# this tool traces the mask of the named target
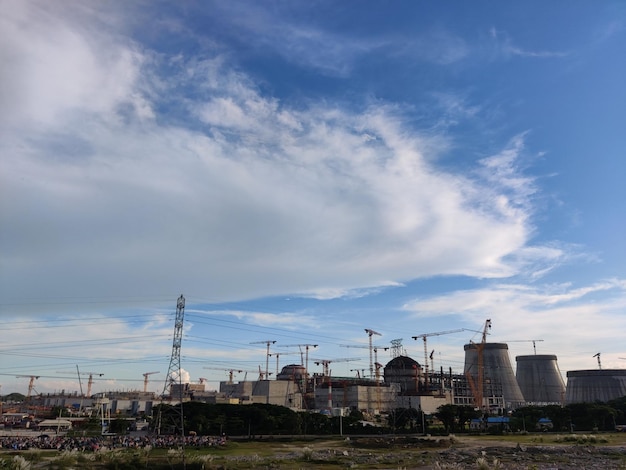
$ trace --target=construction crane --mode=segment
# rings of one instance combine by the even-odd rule
[[[160,373],[159,371],[156,371],[152,372],[147,372],[142,374],[144,378],[144,393],[146,393],[147,392],[148,384],[149,379],[147,378],[151,375],[155,374]]]
[[[16,378],[29,378],[28,393],[27,391],[26,401],[29,401],[31,395],[34,388],[34,381],[38,379],[39,379],[40,376],[26,375],[16,375]]]
[[[278,376],[279,372],[279,360],[280,356],[285,355],[293,354],[297,354],[299,353],[289,352],[277,352],[269,354],[269,356],[275,356],[276,358],[276,376]]]
[[[77,365],[77,373],[82,396],[82,383],[80,379],[81,374],[82,375],[88,375],[88,385],[86,397],[91,397],[91,393],[93,382],[93,376],[95,375],[100,376],[100,377],[104,375],[103,373],[87,372],[80,372]],[[73,372],[61,371],[57,371],[57,373],[64,373],[70,374],[75,372]]]
[[[492,325],[489,318],[485,322],[481,337],[481,341],[479,344],[473,343],[476,347],[477,355],[477,362],[478,368],[476,382],[474,379],[469,369],[465,373],[473,395],[476,407],[482,410],[483,406],[484,371],[483,362],[483,352],[485,347],[487,334]]]
[[[286,348],[293,347],[298,347],[300,352],[301,358],[301,363],[305,368],[305,375],[308,375],[308,371],[309,349],[312,348],[317,348],[319,344],[293,344],[291,345],[287,345],[281,346]],[[303,356],[302,348],[304,347],[305,349],[305,358],[301,357]]]
[[[337,359],[312,359],[316,365],[322,365],[323,369],[323,377],[330,377],[330,373],[329,366],[331,363],[338,362],[344,362],[357,361],[362,359],[360,358],[341,358]]]
[[[259,364],[258,369],[259,375],[258,380],[261,381],[265,380],[269,380],[269,376],[272,375],[272,372],[268,372],[264,373],[262,370],[260,365]]]
[[[390,349],[390,347],[384,347],[373,345],[374,346],[362,345],[355,345],[341,344],[338,346],[342,347],[351,348],[356,348],[371,349],[372,352],[373,350],[374,356],[374,364],[378,363],[378,358],[377,354],[379,349],[386,351]],[[369,378],[374,378],[374,376],[373,376]]]
[[[602,368],[601,363],[601,353],[599,352],[592,356],[593,357],[597,357],[598,367],[601,371]]]
[[[365,375],[365,369],[350,369],[350,372],[356,372],[357,374],[357,378],[363,378],[361,377]]]
[[[229,375],[228,384],[233,384],[234,374],[236,373],[240,373],[244,372],[247,374],[248,372],[252,373],[256,371],[230,368],[230,369],[219,368],[207,367],[203,367],[204,369],[211,370],[228,372]]]
[[[93,383],[93,376],[95,375],[100,376],[100,377],[104,375],[103,373],[87,372],[81,372],[81,374],[86,375],[88,375],[88,380],[87,397],[91,397],[91,391]]]
[[[371,329],[366,328],[364,329],[367,334],[368,334],[369,344],[369,359],[370,377],[374,377],[374,368],[373,353],[372,336],[375,335],[381,336],[381,334]]]
[[[415,340],[421,338],[423,339],[424,353],[424,385],[426,390],[428,390],[430,378],[429,376],[428,351],[427,341],[427,337],[434,336],[439,336],[449,334],[457,333],[465,331],[470,331],[478,333],[482,333],[480,331],[463,328],[458,329],[437,332],[427,333],[422,334],[411,337]]]
[[[541,339],[531,339],[529,340],[516,340],[502,341],[503,343],[522,342],[532,342],[533,346],[534,353],[536,356],[536,342],[542,342],[545,340]]]
[[[274,340],[266,340],[262,341],[258,341],[250,343],[251,344],[266,344],[267,349],[266,354],[266,360],[265,377],[268,378],[270,374],[269,371],[269,367],[270,347],[271,345],[276,343],[276,341]]]

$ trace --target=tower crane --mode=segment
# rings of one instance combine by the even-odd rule
[[[372,336],[375,335],[381,336],[381,334],[371,329],[365,328],[365,332],[368,334],[369,344],[369,359],[370,377],[374,377],[374,370],[373,353]]]
[[[466,331],[470,331],[478,333],[482,333],[480,331],[463,328],[458,329],[437,332],[427,333],[422,334],[411,337],[415,340],[422,338],[423,342],[424,350],[424,384],[427,391],[428,389],[429,379],[428,350],[427,341],[427,337],[434,336],[438,336]]]
[[[290,352],[277,352],[273,353],[270,353],[269,356],[275,356],[276,358],[276,377],[279,373],[279,360],[280,356],[285,355],[293,354],[297,354],[298,353]]]
[[[528,340],[516,340],[502,341],[503,343],[520,342],[532,342],[533,346],[534,353],[536,356],[536,342],[542,342],[545,340],[541,339],[530,339]]]
[[[281,346],[286,348],[293,347],[298,347],[300,352],[301,358],[301,363],[305,368],[305,376],[308,375],[308,371],[309,349],[312,348],[317,348],[319,344],[293,344],[291,345],[287,345]],[[301,357],[303,356],[302,348],[304,347],[305,349],[305,358]]]
[[[26,398],[26,401],[29,401],[31,395],[34,388],[34,381],[40,377],[41,376],[27,375],[16,375],[16,378],[21,378],[25,377],[30,379],[29,381],[28,390]]]
[[[259,376],[258,379],[259,381],[268,380],[269,380],[269,376],[272,375],[272,372],[270,372],[264,373],[262,370],[260,364],[258,367]]]
[[[592,356],[593,357],[597,357],[598,367],[601,371],[602,368],[601,363],[601,357],[600,359],[601,353],[599,352]]]
[[[270,347],[271,345],[276,343],[276,341],[274,340],[266,340],[262,341],[258,341],[250,343],[251,344],[266,344],[267,349],[266,356],[266,360],[265,377],[268,378],[270,374],[269,371],[269,365]]]
[[[88,385],[86,397],[91,397],[91,393],[93,382],[93,375],[100,376],[100,377],[104,375],[103,373],[87,372],[80,372],[78,369],[78,365],[77,367],[77,372],[79,383],[81,390],[81,396],[82,394],[82,383],[80,379],[81,374],[82,375],[87,375],[88,377]],[[58,371],[56,372],[59,373],[72,373],[74,372]]]
[[[239,373],[246,372],[246,375],[248,372],[252,373],[256,371],[237,369],[232,368],[228,369],[220,368],[207,367],[203,367],[204,369],[220,371],[228,372],[229,375],[228,384],[233,384],[233,380],[234,376],[235,373]]]
[[[485,322],[481,337],[481,341],[479,344],[473,343],[476,347],[478,368],[476,382],[474,379],[469,369],[465,373],[474,397],[475,405],[478,408],[482,410],[483,406],[484,371],[483,362],[483,353],[486,342],[486,337],[491,326],[491,320],[487,319]]]
[[[363,375],[364,376],[365,369],[350,369],[350,372],[356,372],[357,374],[357,378],[361,379]]]
[[[362,360],[359,358],[340,358],[338,359],[312,359],[316,365],[322,365],[323,369],[323,376],[330,378],[330,374],[329,365],[335,362],[346,362]]]
[[[87,397],[91,397],[91,391],[93,383],[93,377],[94,375],[101,376],[105,375],[102,373],[88,372],[84,372],[83,375],[88,375],[88,380]]]
[[[149,379],[147,378],[151,375],[159,373],[159,371],[155,371],[153,372],[147,372],[142,374],[144,378],[144,393],[146,393],[147,392],[148,384]]]
[[[390,349],[390,347],[384,347],[373,345],[374,346],[360,345],[355,345],[342,344],[338,345],[341,347],[352,348],[357,348],[370,349],[370,347],[372,352],[373,350],[374,356],[374,365],[378,363],[378,358],[377,354],[379,349],[386,351]],[[376,377],[376,381],[378,378],[376,375],[370,378]]]

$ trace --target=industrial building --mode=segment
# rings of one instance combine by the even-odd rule
[[[593,370],[580,370],[567,372],[567,384],[565,398],[565,404],[578,403],[582,403],[605,402],[626,396],[626,369],[595,369]]]
[[[512,367],[508,353],[508,345],[504,343],[472,343],[464,345],[465,355],[464,371],[475,399],[475,403],[479,403],[480,407],[494,412],[504,409],[513,409],[524,405],[525,401]]]
[[[566,388],[560,371],[558,365],[556,355],[535,355],[516,356],[517,367],[516,372],[516,378],[526,403],[539,405],[552,404],[560,404],[564,402]]]

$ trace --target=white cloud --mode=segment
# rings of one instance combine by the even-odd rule
[[[136,107],[140,115],[147,117],[153,115],[149,106],[139,93],[131,94],[143,60],[141,53],[120,38],[95,28],[93,12],[84,7],[73,8],[67,3],[52,6],[44,2],[33,2],[7,1],[3,9],[4,13],[0,21],[0,58],[3,62],[0,125],[14,127],[25,121],[32,122],[36,125],[52,126],[67,113],[87,111],[107,115],[114,112],[119,105],[126,102]]]
[[[45,32],[67,40],[45,44],[45,50],[24,51],[17,59],[17,69],[41,62],[41,57],[64,56],[60,68],[81,76],[77,86],[59,91],[40,73],[15,96],[26,97],[32,87],[44,94],[32,115],[49,116],[36,126],[26,125],[0,150],[12,153],[5,166],[3,186],[14,196],[12,205],[3,204],[5,263],[13,275],[3,281],[3,296],[25,298],[34,287],[44,299],[81,290],[88,296],[123,296],[182,291],[201,296],[209,284],[224,299],[302,292],[346,292],[389,285],[413,278],[452,274],[497,278],[516,274],[530,235],[534,181],[522,175],[516,163],[523,154],[523,134],[497,155],[484,160],[481,173],[474,176],[457,175],[434,167],[429,154],[440,147],[441,136],[426,137],[405,126],[399,113],[386,106],[372,106],[359,113],[320,103],[295,108],[260,93],[248,77],[230,67],[224,56],[200,61],[183,57],[168,58],[168,76],[159,75],[160,64],[140,58],[133,45],[112,37],[88,34],[89,24],[78,28],[65,17],[53,17]],[[135,115],[150,118],[163,102],[179,102],[179,116],[166,116],[140,121],[126,119],[120,103],[132,103]],[[533,257],[559,258],[553,249],[536,248]],[[112,46],[102,55],[90,44],[94,41]],[[39,40],[41,33],[29,29],[23,33]]]
[[[626,303],[626,282],[621,279],[612,279],[577,288],[569,285],[550,285],[534,286],[514,284],[501,284],[473,290],[458,291],[444,295],[427,297],[407,303],[403,308],[420,318],[449,318],[451,322],[479,326],[488,318],[492,319],[493,327],[489,342],[521,340],[544,339],[540,349],[547,353],[558,355],[562,370],[574,370],[584,368],[593,368],[593,363],[580,364],[581,357],[600,350],[615,359],[620,352],[622,333],[626,327],[626,320],[622,313]],[[512,341],[509,345],[513,355],[523,353],[524,348]]]
[[[494,26],[489,31],[491,37],[494,41],[499,53],[506,58],[513,56],[528,58],[562,58],[568,56],[570,52],[542,50],[533,50],[517,46],[513,44],[511,39],[506,32],[497,30]]]

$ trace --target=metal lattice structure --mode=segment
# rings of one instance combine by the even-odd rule
[[[180,397],[175,397],[171,396],[171,399],[179,398],[182,404],[182,388],[181,365],[180,353],[181,349],[185,302],[183,295],[181,295],[177,301],[177,306],[171,358],[164,386],[163,395],[171,394],[174,389],[173,385],[178,384],[179,393]]]
[[[183,391],[181,361],[180,353],[181,349],[185,302],[183,295],[178,298],[175,320],[175,324],[171,358],[162,395],[164,397],[169,396],[170,403],[171,407],[166,418],[163,408],[163,402],[159,408],[159,415],[157,421],[157,433],[161,433],[162,426],[166,432],[174,434],[181,437],[181,454],[183,466],[185,468],[184,424],[183,403]],[[178,396],[173,396],[176,389]]]

